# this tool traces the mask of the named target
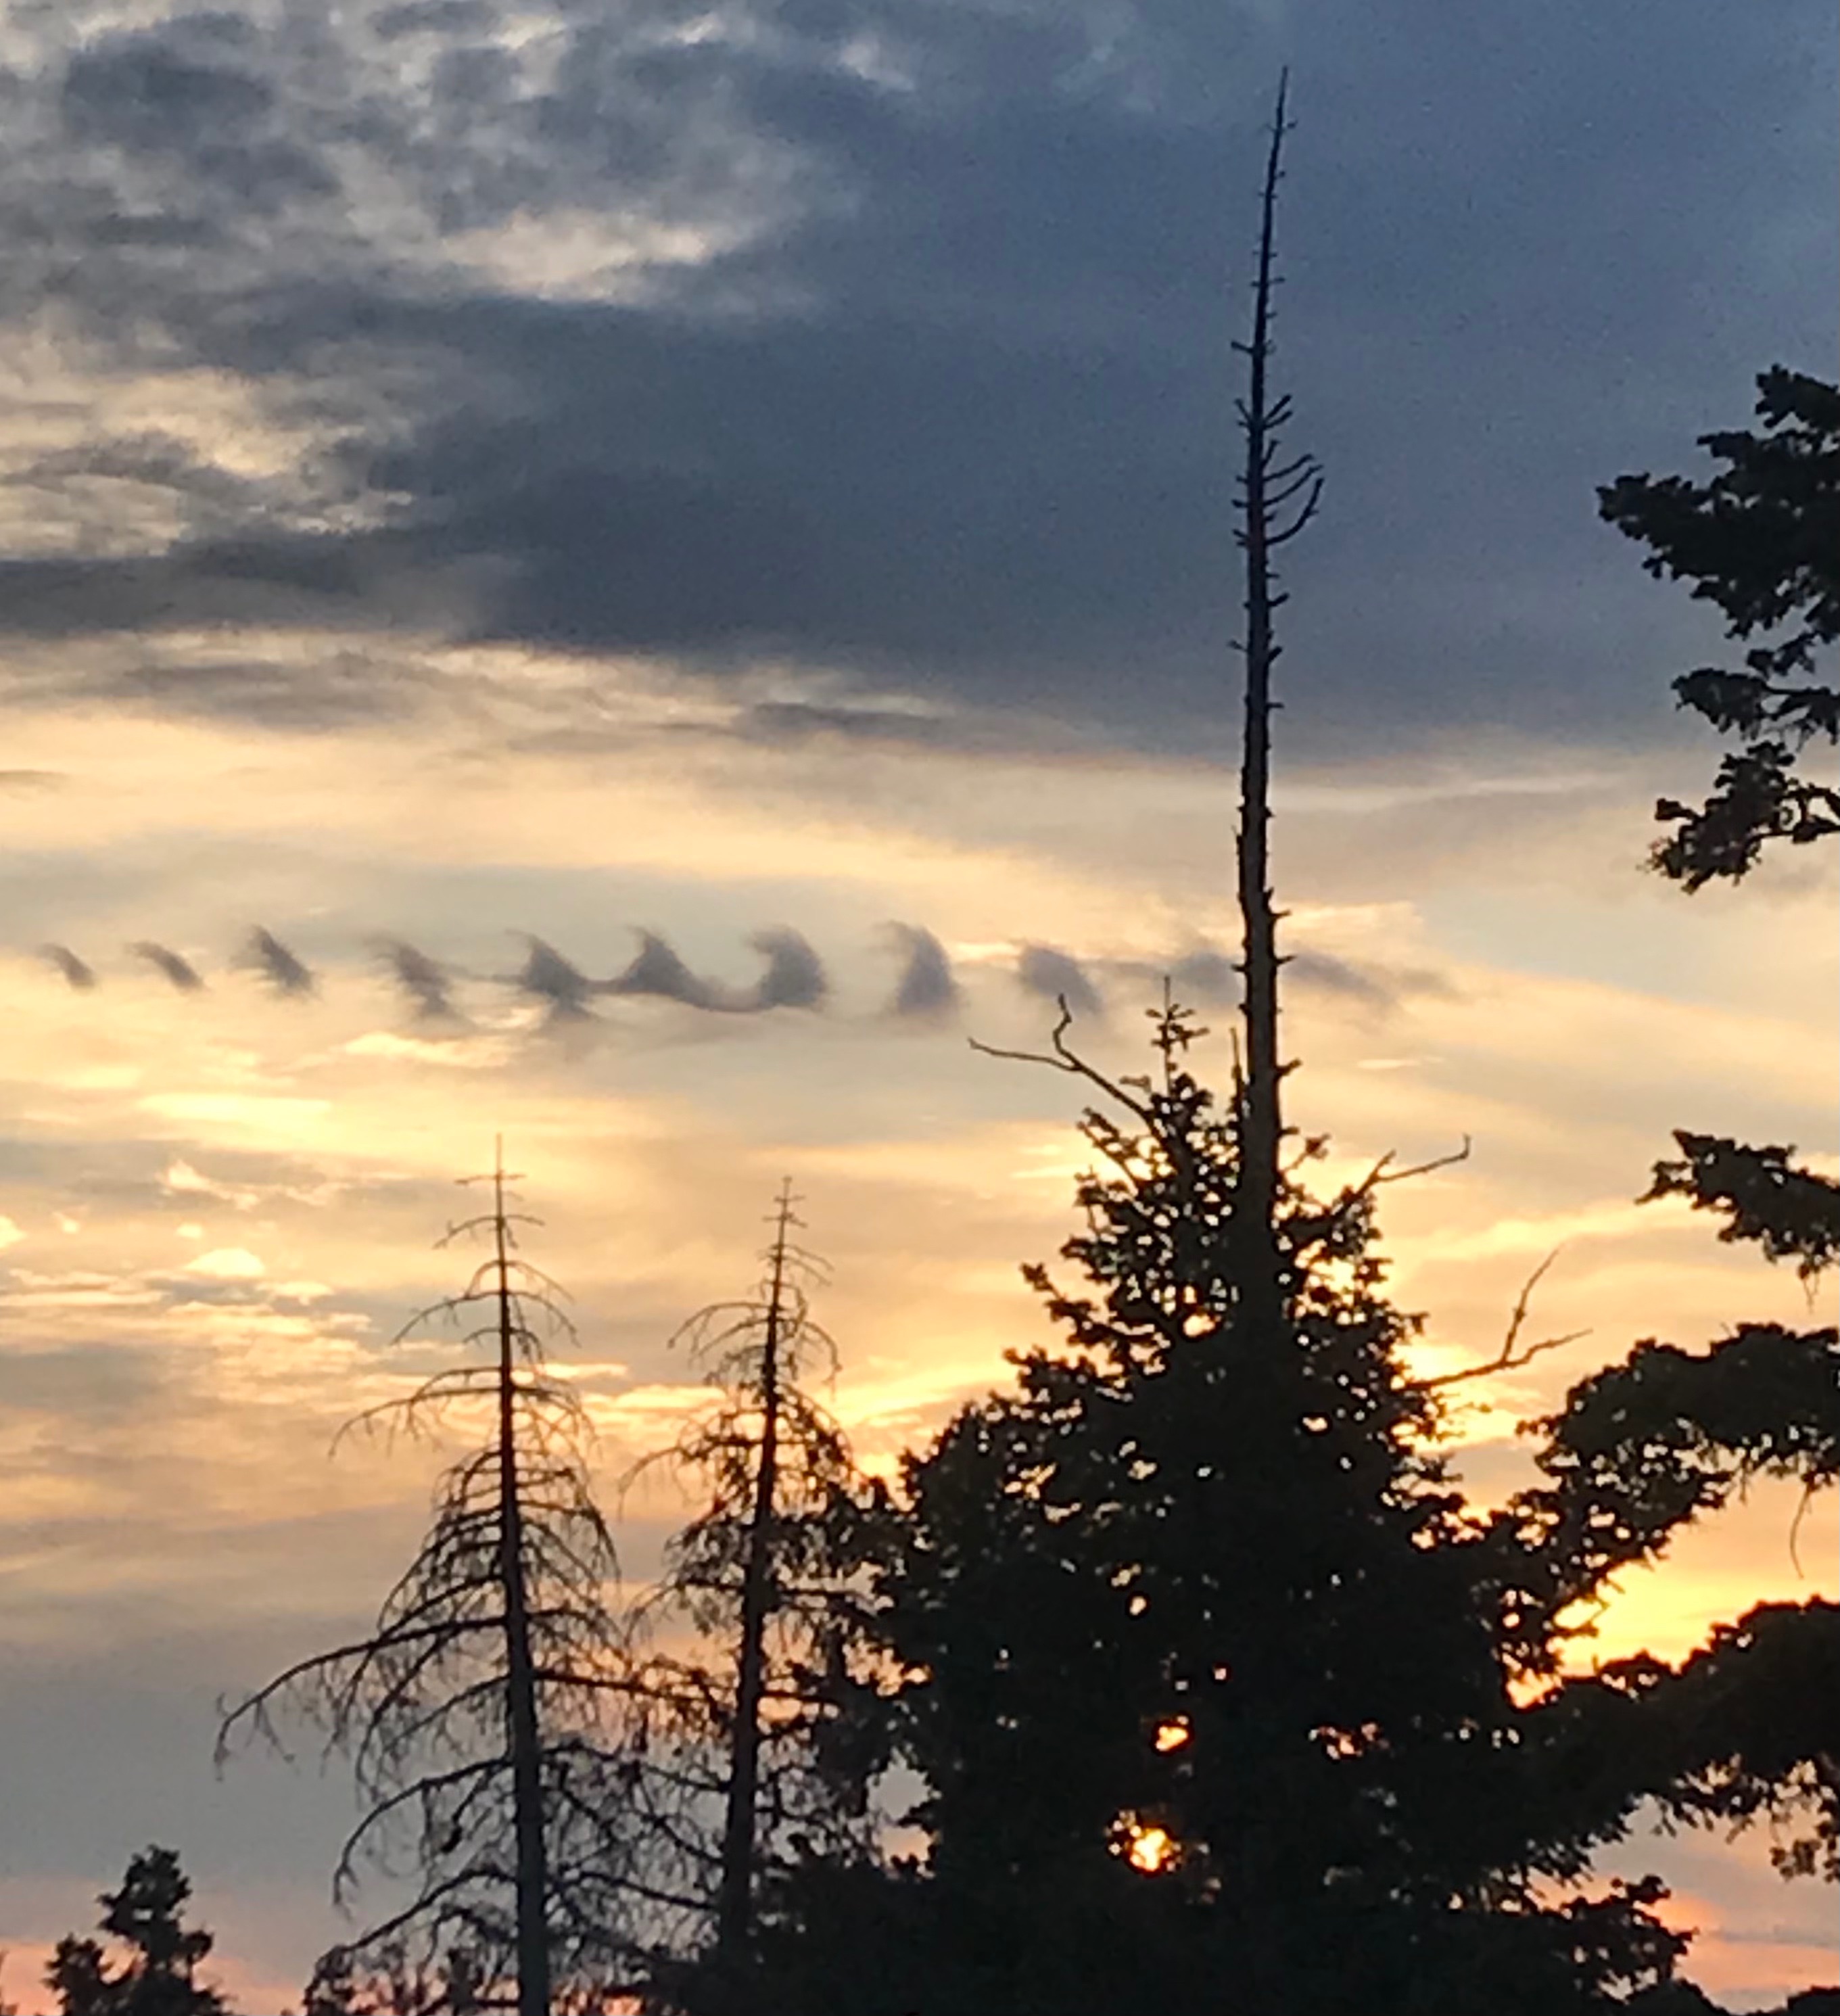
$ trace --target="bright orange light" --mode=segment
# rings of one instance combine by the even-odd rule
[[[1166,1753],[1181,1748],[1191,1740],[1191,1731],[1186,1719],[1175,1719],[1163,1723],[1158,1726],[1154,1738],[1154,1748],[1158,1753]]]
[[[1111,1831],[1110,1851],[1140,1873],[1147,1875],[1160,1874],[1175,1867],[1181,1859],[1180,1845],[1165,1827],[1142,1819],[1132,1813],[1122,1813]]]

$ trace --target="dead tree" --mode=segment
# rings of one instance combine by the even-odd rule
[[[1237,541],[1244,555],[1244,681],[1237,893],[1242,927],[1244,1060],[1239,1088],[1242,1121],[1238,1218],[1244,1244],[1245,1291],[1253,1319],[1274,1325],[1282,1315],[1284,1296],[1275,1226],[1282,1188],[1280,1088],[1287,1069],[1279,1053],[1277,913],[1271,891],[1269,842],[1273,671],[1282,648],[1276,640],[1273,617],[1288,598],[1276,589],[1273,556],[1307,525],[1319,506],[1322,481],[1319,465],[1308,453],[1286,459],[1281,436],[1292,411],[1289,395],[1271,398],[1268,380],[1273,344],[1275,212],[1286,120],[1287,77],[1280,82],[1262,186],[1260,232],[1251,340],[1233,346],[1248,362],[1248,391],[1237,407],[1245,452],[1238,490]]]
[[[359,1960],[460,1964],[478,2002],[492,2003],[493,1983],[512,1984],[518,2016],[548,2016],[556,1985],[607,1986],[640,1877],[621,1844],[619,1762],[602,1733],[621,1683],[620,1629],[607,1599],[618,1570],[610,1532],[594,1503],[583,1458],[589,1426],[578,1397],[546,1366],[545,1337],[574,1336],[556,1285],[518,1253],[518,1231],[538,1222],[513,1208],[502,1157],[488,1178],[491,1208],[452,1226],[441,1244],[483,1240],[487,1253],[459,1292],[417,1313],[398,1341],[438,1319],[453,1323],[480,1357],[437,1373],[405,1397],[367,1411],[351,1426],[421,1435],[473,1420],[482,1437],[440,1480],[432,1528],[365,1637],[300,1661],[227,1712],[219,1733],[220,1760],[252,1735],[277,1742],[279,1711],[301,1715],[351,1762],[363,1813],[341,1849],[333,1888],[343,1906],[365,1869],[412,1885],[412,1899],[341,1949]]]
[[[660,1654],[646,1668],[649,1712],[636,1717],[653,1841],[675,1890],[700,1885],[706,1899],[707,1953],[712,1962],[700,2000],[724,2008],[734,1999],[751,1949],[760,1880],[793,1838],[833,1840],[866,1825],[866,1773],[844,1766],[834,1738],[849,1718],[852,1646],[861,1639],[859,1566],[877,1498],[856,1471],[842,1429],[808,1388],[812,1371],[834,1372],[836,1347],[812,1315],[809,1295],[823,1268],[793,1237],[801,1228],[789,1182],[776,1197],[758,1294],[702,1310],[679,1334],[705,1369],[715,1397],[671,1448],[639,1467],[665,1462],[704,1498],[704,1507],[672,1541],[647,1616],[661,1643],[687,1628],[694,1644]]]

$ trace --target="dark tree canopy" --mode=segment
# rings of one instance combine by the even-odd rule
[[[844,1913],[873,1930],[882,1960],[862,2016],[1213,2010],[1229,1981],[1256,2007],[1387,2016],[1473,2007],[1557,2016],[1667,1981],[1683,1942],[1655,1917],[1658,1885],[1628,1885],[1594,1899],[1567,1886],[1629,1810],[1550,1796],[1546,1710],[1518,1703],[1514,1683],[1551,1665],[1561,1601],[1518,1615],[1503,1592],[1547,1574],[1541,1520],[1477,1522],[1446,1482],[1434,1452],[1439,1399],[1403,1362],[1416,1323],[1385,1301],[1373,1219],[1388,1168],[1323,1200],[1304,1185],[1311,1143],[1283,1169],[1275,1228],[1284,1303],[1276,1326],[1244,1282],[1238,1107],[1221,1112],[1186,1063],[1193,1024],[1172,1007],[1157,1017],[1158,1070],[1146,1079],[1092,1080],[1104,1099],[1083,1123],[1096,1165],[1078,1191],[1086,1226],[1064,1249],[1081,1283],[1028,1270],[1065,1342],[1019,1358],[1017,1385],[965,1409],[931,1450],[912,1459],[878,1589],[897,1753],[925,1788],[909,1818],[927,1844],[924,1868],[815,1874],[793,1902],[808,1937],[783,1939],[787,2011],[854,2008],[823,1928]],[[1566,1597],[1598,1587],[1603,1565],[1567,1569]]]
[[[1781,838],[1802,845],[1840,833],[1840,790],[1815,772],[1809,756],[1840,741],[1840,684],[1817,668],[1817,653],[1840,639],[1840,387],[1777,366],[1759,377],[1759,430],[1710,432],[1700,442],[1723,467],[1703,483],[1679,476],[1625,475],[1599,491],[1601,517],[1650,549],[1644,565],[1653,574],[1691,582],[1693,596],[1716,605],[1733,639],[1752,641],[1739,668],[1699,667],[1675,680],[1678,700],[1739,745],[1723,760],[1713,791],[1698,808],[1664,799],[1656,813],[1675,829],[1654,851],[1658,870],[1693,890],[1716,878],[1740,879],[1755,866],[1766,843]]]
[[[1750,1147],[1723,1138],[1676,1130],[1680,1157],[1658,1162],[1647,1200],[1676,1194],[1726,1218],[1718,1237],[1727,1242],[1754,1241],[1772,1262],[1794,1258],[1801,1277],[1808,1281],[1840,1258],[1840,1184],[1792,1165],[1793,1148],[1780,1146]]]
[[[127,1950],[124,1959],[111,1967],[104,1944],[93,1939],[67,1936],[59,1942],[45,1975],[63,2016],[224,2016],[225,2005],[216,1989],[197,1983],[195,1971],[214,1947],[211,1932],[185,1922],[183,1913],[192,1890],[174,1850],[154,1845],[131,1858],[119,1890],[103,1895],[100,1929]]]

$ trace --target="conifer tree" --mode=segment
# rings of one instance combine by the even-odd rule
[[[1731,636],[1752,641],[1741,671],[1703,667],[1675,681],[1679,700],[1740,742],[1701,808],[1663,801],[1657,813],[1676,830],[1655,849],[1654,866],[1690,892],[1716,879],[1742,880],[1773,841],[1813,844],[1840,834],[1840,801],[1812,760],[1840,738],[1840,692],[1820,656],[1840,640],[1840,388],[1777,368],[1759,379],[1761,433],[1716,432],[1701,439],[1723,466],[1709,483],[1628,475],[1599,491],[1601,515],[1649,547],[1648,571],[1685,581],[1723,614]],[[1798,1478],[1809,1503],[1840,1481],[1840,1331],[1751,1323],[1702,1352],[1651,1340],[1575,1388],[1544,1428],[1543,1483],[1509,1510],[1522,1579],[1507,1595],[1514,1618],[1554,1645],[1558,1615],[1620,1565],[1658,1558],[1685,1525],[1716,1513],[1757,1474]],[[1728,1825],[1768,1818],[1785,1874],[1840,1876],[1840,1606],[1765,1604],[1725,1625],[1677,1669],[1644,1656],[1554,1691],[1538,1737],[1554,1747],[1549,1780],[1575,1791],[1579,1838],[1613,1838],[1644,1798],[1681,1820]],[[1811,1292],[1840,1257],[1840,1184],[1795,1165],[1793,1149],[1681,1129],[1677,1156],[1657,1163],[1647,1199],[1678,1196],[1721,1221],[1721,1240],[1755,1245],[1771,1263],[1791,1262]]]
[[[1252,325],[1249,340],[1233,347],[1248,359],[1248,391],[1237,405],[1244,451],[1238,491],[1237,542],[1244,554],[1244,639],[1237,888],[1242,932],[1242,1017],[1244,1050],[1239,1173],[1243,1276],[1258,1321],[1273,1324],[1280,1318],[1284,1294],[1274,1230],[1280,1188],[1282,1078],[1278,1029],[1279,953],[1269,863],[1271,742],[1273,673],[1282,649],[1275,635],[1274,616],[1287,599],[1275,585],[1273,555],[1305,527],[1316,512],[1323,488],[1319,465],[1308,453],[1285,459],[1282,433],[1292,411],[1289,396],[1271,396],[1276,209],[1287,121],[1287,74],[1280,79],[1262,186]]]
[[[1601,516],[1650,549],[1643,564],[1653,574],[1691,581],[1693,595],[1718,608],[1732,638],[1746,642],[1741,669],[1702,666],[1675,679],[1677,700],[1739,744],[1723,761],[1713,791],[1698,808],[1664,798],[1656,815],[1675,828],[1654,850],[1656,869],[1691,891],[1714,879],[1741,880],[1773,841],[1806,845],[1840,833],[1840,788],[1812,761],[1840,741],[1840,685],[1817,659],[1840,641],[1840,386],[1777,366],[1758,378],[1759,430],[1719,430],[1700,438],[1721,467],[1709,481],[1626,474],[1598,491]]]
[[[196,1969],[213,1949],[214,1936],[203,1928],[186,1925],[182,1915],[192,1889],[173,1849],[153,1845],[130,1860],[120,1889],[102,1895],[100,1930],[127,1949],[127,1958],[113,1968],[101,1941],[72,1935],[59,1940],[45,1977],[57,1998],[61,2016],[224,2016],[226,2004],[217,1990],[197,1982]]]
[[[620,1776],[603,1730],[621,1683],[621,1633],[607,1600],[617,1566],[609,1531],[595,1504],[582,1455],[589,1425],[579,1399],[546,1364],[545,1334],[573,1335],[554,1284],[519,1252],[519,1232],[538,1222],[513,1208],[502,1159],[488,1179],[490,1208],[452,1226],[441,1244],[483,1240],[488,1250],[463,1289],[412,1319],[404,1337],[445,1319],[481,1356],[435,1373],[412,1391],[359,1417],[364,1426],[424,1432],[470,1421],[481,1438],[441,1478],[430,1532],[363,1638],[301,1660],[231,1710],[219,1735],[220,1758],[252,1733],[275,1738],[278,1711],[301,1715],[351,1763],[363,1812],[339,1857],[333,1892],[344,1903],[366,1868],[411,1885],[411,1898],[322,1963],[324,1996],[365,1965],[374,1977],[419,1968],[485,2000],[509,1980],[519,2016],[547,2016],[558,1989],[607,1989],[625,1961],[636,1881],[620,1823]]]
[[[751,2006],[749,1982],[763,1886],[796,1856],[862,1843],[868,1826],[866,1777],[844,1756],[850,1697],[861,1688],[852,1659],[862,1631],[859,1567],[877,1497],[855,1467],[843,1430],[811,1390],[813,1376],[836,1370],[836,1346],[813,1316],[810,1296],[823,1265],[794,1240],[801,1224],[789,1181],[779,1191],[758,1293],[703,1309],[679,1333],[715,1391],[673,1445],[640,1467],[666,1463],[700,1495],[703,1507],[672,1542],[646,1620],[661,1640],[688,1633],[690,1643],[658,1651],[642,1669],[627,1712],[646,1816],[645,1852],[676,1894],[700,1901],[690,1920],[691,1966],[661,1971],[675,1995],[696,2007],[726,2011]]]
[[[1506,1582],[1530,1571],[1500,1564],[1526,1536],[1470,1518],[1432,1454],[1440,1399],[1403,1361],[1416,1323],[1387,1303],[1374,1219],[1391,1166],[1323,1198],[1306,1185],[1320,1141],[1285,1147],[1277,1028],[1280,965],[1267,854],[1276,547],[1306,524],[1320,495],[1315,465],[1278,447],[1289,403],[1269,397],[1275,205],[1284,127],[1281,95],[1263,181],[1240,495],[1248,625],[1237,891],[1245,933],[1240,1064],[1224,1112],[1190,1067],[1194,1021],[1170,1000],[1153,1016],[1154,1068],[1142,1077],[1108,1076],[1074,1046],[1066,1010],[1039,1062],[1076,1078],[1093,1101],[1082,1124],[1096,1165],[1077,1191],[1086,1228],[1063,1249],[1083,1283],[1026,1270],[1066,1342],[1020,1356],[1016,1388],[967,1409],[906,1472],[905,1504],[877,1583],[898,1754],[925,1785],[911,1820],[926,1838],[924,1866],[827,1872],[798,1899],[806,1939],[781,1942],[779,2007],[874,2016],[1066,2016],[1129,2007],[1212,2013],[1227,1996],[1257,2009],[1429,2016],[1471,2008],[1554,2016],[1666,1982],[1683,1942],[1653,1915],[1658,1885],[1615,1886],[1597,1899],[1542,1889],[1583,1874],[1589,1849],[1574,1817],[1556,1819],[1529,1783]],[[868,1982],[825,1964],[826,1927],[848,1917],[870,1970]]]

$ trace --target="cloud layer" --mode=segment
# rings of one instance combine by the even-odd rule
[[[1206,730],[1231,661],[1230,308],[1247,261],[1252,165],[1277,63],[1292,63],[1298,119],[1285,214],[1284,371],[1332,483],[1322,528],[1298,557],[1295,649],[1315,697],[1299,731],[1316,746],[1403,740],[1432,726],[1550,722],[1626,736],[1649,697],[1630,663],[1696,626],[1661,607],[1592,514],[1591,485],[1742,416],[1750,374],[1779,353],[1809,363],[1824,340],[1835,266],[1819,168],[1835,60],[1817,10],[1791,5],[1740,25],[1709,0],[1672,9],[1665,36],[1611,26],[1583,0],[1457,38],[1421,3],[1378,20],[1348,1],[1294,13],[1155,0],[1126,8],[779,5],[693,16],[668,0],[606,13],[549,0],[512,18],[492,5],[153,13],[127,27],[99,7],[31,16],[14,74],[6,308],[16,331],[56,331],[11,479],[18,508],[0,621],[40,639],[247,622],[344,628],[409,619],[459,635],[661,657],[715,675],[777,660],[839,670],[870,689],[1083,715],[1115,736],[1165,741]],[[415,704],[405,666],[261,664],[121,667],[115,687],[157,707],[336,720]],[[139,373],[171,395],[137,404],[117,389]],[[1708,247],[1745,247],[1743,272],[1709,266]]]

